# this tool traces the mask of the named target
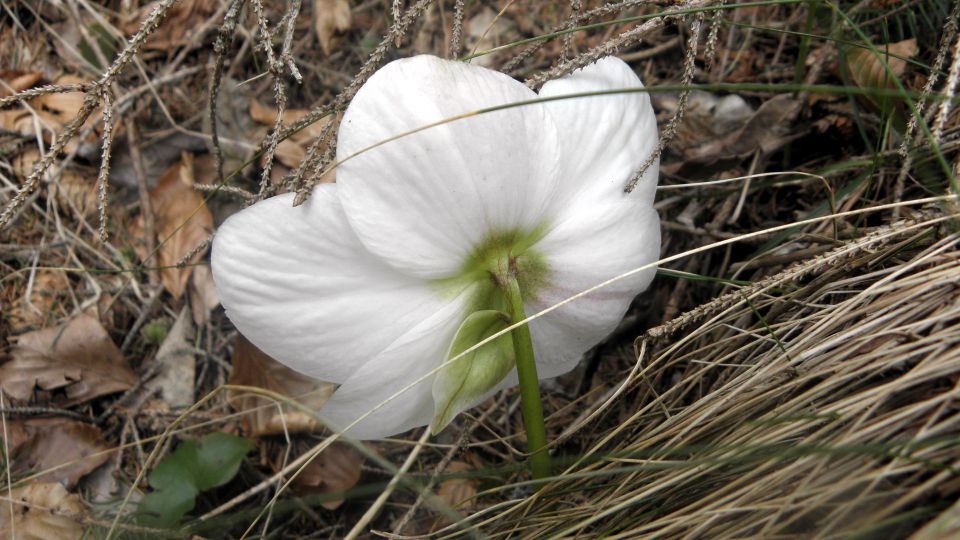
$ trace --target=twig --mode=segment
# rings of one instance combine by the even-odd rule
[[[449,53],[449,58],[453,59],[458,58],[463,45],[463,26],[465,14],[464,7],[464,0],[455,0],[453,20],[453,25],[451,41]],[[399,43],[396,45],[399,47]]]
[[[108,202],[107,189],[112,151],[114,124],[113,98],[110,90],[105,88],[103,94],[103,121],[104,129],[102,139],[102,146],[101,163],[96,184],[97,204],[99,215],[99,226],[98,235],[100,243],[108,241],[107,220],[107,208]]]
[[[215,168],[218,184],[224,183],[222,149],[220,145],[217,118],[217,103],[222,79],[223,69],[227,48],[236,29],[238,22],[240,10],[245,0],[232,0],[219,29],[212,54],[214,64],[211,70],[208,88],[208,127],[211,137],[209,143],[209,149],[214,158]]]
[[[628,182],[624,189],[626,193],[632,192],[649,168],[658,161],[667,145],[671,142],[676,135],[678,127],[683,118],[689,96],[691,91],[689,87],[692,83],[696,71],[695,60],[705,13],[701,12],[695,16],[690,28],[690,35],[688,39],[686,55],[684,61],[681,85],[684,89],[680,93],[676,109],[656,147],[649,157],[644,161]]]
[[[142,263],[147,269],[148,282],[152,285],[159,283],[159,276],[151,262],[154,258],[156,239],[155,218],[147,182],[140,146],[139,130],[133,119],[128,117],[125,123],[128,143],[131,155],[134,174],[137,182],[141,216],[143,220],[144,246],[146,256]]]

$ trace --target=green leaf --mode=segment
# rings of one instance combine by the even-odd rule
[[[147,478],[153,491],[144,496],[138,507],[138,518],[141,524],[158,528],[172,528],[189,512],[194,508],[199,493],[227,483],[236,475],[243,458],[253,447],[251,441],[223,433],[211,433],[195,441],[191,440],[181,443],[175,451],[160,461]]]
[[[138,520],[143,525],[156,528],[172,528],[179,522],[182,517],[194,508],[198,492],[195,486],[184,478],[180,478],[174,483],[169,485],[165,488],[153,491],[145,495],[138,506]]]
[[[517,363],[510,334],[507,333],[467,354],[444,367],[438,374],[433,385],[433,394],[435,405],[435,415],[431,425],[433,434],[440,432],[462,411],[472,406],[506,377]],[[446,358],[453,358],[483,340],[509,326],[511,318],[503,312],[492,310],[482,310],[469,314],[456,333]]]
[[[199,467],[195,477],[197,486],[202,492],[226,484],[235,476],[244,457],[253,447],[252,443],[246,439],[223,433],[216,432],[203,437],[200,441],[197,451],[197,463]]]

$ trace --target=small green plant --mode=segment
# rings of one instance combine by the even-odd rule
[[[181,443],[175,451],[159,462],[149,476],[149,484],[154,489],[141,500],[138,511],[138,521],[143,525],[160,528],[173,528],[183,516],[194,508],[199,493],[224,485],[236,475],[243,458],[253,447],[252,443],[244,438],[218,432],[206,435],[198,440],[191,440]]]

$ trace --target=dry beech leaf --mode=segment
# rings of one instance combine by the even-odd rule
[[[62,123],[66,123],[74,118],[83,106],[85,95],[83,92],[64,92],[56,93],[46,94],[36,98],[39,105],[48,110]],[[66,74],[56,79],[54,84],[63,85],[83,84],[89,81],[73,75]]]
[[[91,400],[100,396],[127,390],[137,383],[138,379],[106,331],[96,318],[86,314],[82,314],[59,326],[26,333],[14,338],[9,360],[0,366],[0,387],[13,400],[28,401],[35,397],[48,399],[64,407]],[[61,392],[65,395],[50,395],[54,391]]]
[[[36,109],[56,133],[60,133],[65,125],[74,119],[82,108],[86,95],[82,92],[49,93],[36,98]],[[65,145],[65,151],[71,153],[75,151],[87,158],[97,154],[100,149],[100,129],[98,125],[99,114],[93,113],[84,123],[79,133],[89,132],[85,139],[73,138]],[[70,74],[66,74],[57,78],[54,83],[60,85],[66,85],[86,83],[91,81]]]
[[[358,450],[344,443],[337,442],[333,444],[306,465],[294,481],[293,486],[298,493],[305,496],[346,491],[356,485],[360,480],[362,469],[363,457]],[[323,507],[329,510],[334,510],[343,504],[343,498],[320,503]]]
[[[154,362],[160,364],[157,375],[145,383],[145,387],[154,392],[158,392],[163,401],[173,408],[186,407],[194,404],[196,359],[193,350],[194,331],[191,312],[185,307],[181,311],[157,352]]]
[[[287,396],[313,411],[319,409],[333,393],[336,385],[307,377],[279,363],[264,353],[241,335],[237,337],[228,384],[263,388]],[[237,411],[254,411],[242,416],[249,434],[256,437],[288,433],[309,433],[322,429],[322,424],[312,416],[287,405],[279,405],[273,401],[247,392],[230,392],[230,403]]]
[[[22,107],[10,110],[0,111],[0,128],[15,132],[28,137],[35,137],[39,129],[45,141],[52,144],[53,140],[52,135],[59,134],[63,129],[64,125],[74,119],[80,111],[86,95],[81,92],[63,92],[42,95],[28,101],[30,108]],[[93,152],[99,149],[100,135],[97,125],[99,114],[92,114],[85,122],[79,133],[89,133],[84,140],[76,137],[67,142],[64,150],[69,153],[76,152],[85,157],[91,157]],[[88,81],[73,75],[66,74],[53,81],[56,84],[80,84]]]
[[[165,288],[176,298],[181,298],[187,287],[194,264],[202,258],[205,250],[196,253],[184,268],[175,268],[176,264],[190,253],[207,238],[213,228],[213,218],[201,195],[193,189],[194,181],[192,154],[184,153],[180,162],[168,168],[150,194],[151,201],[155,218],[159,249],[158,258],[161,279]]]
[[[881,59],[870,50],[861,48],[856,48],[847,52],[846,57],[847,67],[854,82],[861,87],[895,88],[894,82],[887,72]],[[879,45],[875,47],[889,66],[894,75],[898,78],[902,77],[906,69],[907,63],[903,58],[912,58],[918,50],[917,41],[914,37],[910,39],[885,45]]]
[[[350,6],[347,0],[316,0],[314,7],[314,22],[316,34],[322,50],[326,56],[332,53],[334,33],[343,32],[349,30],[351,26],[351,13]]]
[[[65,273],[59,270],[37,269],[33,277],[28,296],[26,289],[18,290],[19,294],[9,307],[8,315],[10,324],[15,332],[21,331],[29,327],[40,327],[45,326],[48,320],[55,319],[59,312],[56,308],[60,299],[70,289],[70,283]]]
[[[475,479],[463,478],[450,478],[440,483],[437,490],[437,496],[451,507],[456,508],[462,508],[472,503],[477,491],[477,482]],[[458,461],[455,461],[450,463],[444,472],[446,474],[462,472],[472,470],[472,466],[466,463]]]
[[[78,495],[69,493],[60,483],[34,483],[12,491],[12,504],[7,502],[0,504],[0,537],[21,540],[78,540],[83,537],[84,531],[81,521],[86,513],[85,509]]]
[[[0,73],[0,98],[6,97],[30,88],[37,84],[42,78],[42,72],[4,71]]]
[[[14,456],[12,470],[21,473],[42,473],[34,481],[57,482],[71,489],[79,480],[96,469],[110,458],[110,454],[104,451],[109,449],[103,442],[103,433],[95,426],[81,422],[58,418],[37,418],[20,421],[12,421],[7,425],[10,430],[11,454]]]
[[[322,118],[291,135],[288,141],[295,141],[306,146],[323,133],[331,117],[327,116]],[[270,127],[274,125],[276,118],[276,110],[270,107],[265,106],[254,99],[250,99],[250,114],[252,119],[259,124]],[[282,118],[282,125],[288,126],[309,115],[311,111],[304,109],[285,109]]]

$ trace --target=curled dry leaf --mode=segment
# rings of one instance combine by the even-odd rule
[[[279,363],[264,353],[241,335],[237,337],[229,382],[233,385],[260,387],[287,396],[308,408],[315,410],[320,408],[334,391],[336,385],[307,377]],[[307,433],[320,430],[323,425],[313,417],[288,405],[280,405],[271,400],[248,393],[230,391],[230,403],[237,411],[253,411],[243,417],[248,433],[256,437],[288,433]]]
[[[49,400],[63,406],[68,406],[131,388],[138,380],[121,353],[97,319],[87,314],[82,314],[61,325],[23,334],[12,339],[13,344],[7,361],[0,366],[0,388],[11,398],[18,401]]]
[[[351,10],[347,0],[317,0],[314,4],[314,22],[316,34],[322,50],[325,55],[329,55],[333,51],[335,33],[349,30],[351,26]]]
[[[864,88],[880,88],[893,89],[897,88],[895,80],[902,78],[906,70],[907,64],[906,60],[914,56],[918,50],[916,38],[889,44],[876,46],[880,56],[867,49],[855,48],[847,51],[845,57],[846,67],[855,85]],[[886,96],[867,95],[857,98],[861,101],[873,106],[882,111],[889,111],[891,107],[902,112],[902,104],[900,100],[896,100]]]
[[[333,444],[310,462],[304,468],[294,481],[293,486],[298,493],[304,496],[343,492],[355,486],[359,481],[362,471],[363,457],[358,450],[344,443],[337,442]],[[334,510],[343,504],[344,500],[340,498],[323,502],[320,505],[329,510]]]
[[[109,459],[108,447],[103,444],[103,433],[95,426],[81,422],[57,418],[36,418],[27,420],[11,421],[8,425],[12,459],[12,471],[19,473],[39,473],[35,480],[60,483],[69,488],[75,486],[80,479],[99,467]]]
[[[85,509],[78,495],[69,493],[60,483],[33,483],[33,484],[13,490],[11,501],[0,504],[0,537],[21,540],[78,540],[83,537],[84,531],[81,523],[86,513]]]
[[[462,508],[471,504],[473,499],[477,493],[477,480],[468,478],[451,478],[441,482],[437,490],[437,496],[451,507],[456,508]],[[450,463],[444,473],[448,474],[462,472],[472,470],[472,466],[464,462],[455,461]]]
[[[913,58],[918,49],[917,41],[914,37],[900,42],[875,46],[883,58],[876,56],[870,49],[860,48],[854,48],[848,51],[846,55],[847,68],[854,82],[861,87],[896,88],[893,79],[885,68],[884,63],[888,65],[894,76],[898,78],[902,77],[906,69],[907,63],[905,59]]]
[[[160,267],[160,274],[164,287],[176,298],[180,298],[185,291],[195,264],[202,258],[205,250],[200,251],[193,255],[186,266],[178,269],[175,265],[206,240],[213,228],[213,218],[202,196],[192,188],[195,184],[192,154],[183,153],[180,162],[168,168],[157,184],[150,192],[150,198],[155,219],[157,239],[159,248],[157,262]]]

